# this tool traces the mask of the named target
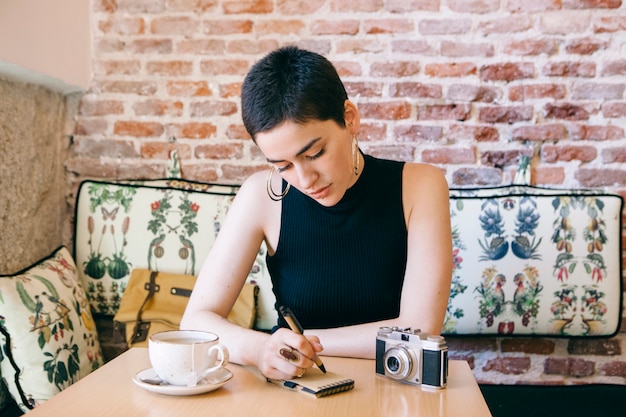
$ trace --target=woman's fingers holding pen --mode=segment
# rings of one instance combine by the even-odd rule
[[[315,350],[312,343],[319,349],[321,346],[318,339],[315,336],[310,343],[309,339],[285,329],[280,329],[267,340],[260,353],[258,366],[261,371],[266,377],[276,379],[285,379],[301,375],[315,363],[311,358],[315,356]]]

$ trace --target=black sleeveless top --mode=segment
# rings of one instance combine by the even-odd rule
[[[283,200],[279,241],[275,254],[266,258],[278,306],[289,306],[304,328],[330,328],[376,321],[397,317],[400,309],[400,300],[407,258],[407,235],[402,202],[402,176],[403,162],[384,160],[365,155],[364,168],[359,179],[335,206],[325,207],[292,187]],[[287,327],[281,316],[278,326]]]

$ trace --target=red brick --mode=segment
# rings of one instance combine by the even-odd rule
[[[164,160],[168,158],[171,151],[178,148],[180,158],[184,158],[181,154],[181,148],[175,144],[167,142],[143,142],[141,145],[140,151],[143,158],[154,159],[162,159]]]
[[[215,135],[217,131],[217,127],[213,123],[189,122],[188,123],[174,124],[167,125],[170,133],[177,137],[195,139],[202,139],[209,138]]]
[[[189,40],[183,40],[177,43],[176,46],[177,52],[181,54],[208,55],[222,55],[226,47],[226,43],[222,40],[216,39],[193,39]]]
[[[401,83],[394,83],[389,86],[389,95],[392,97],[401,97],[424,98],[442,98],[441,86],[437,85],[427,85],[415,82],[405,82]]]
[[[228,181],[235,183],[240,183],[249,176],[253,173],[262,169],[267,169],[267,165],[258,166],[242,165],[229,164],[225,164],[221,166],[221,170],[223,174],[223,178]]]
[[[479,120],[484,123],[506,123],[511,124],[524,121],[530,121],[533,117],[533,108],[530,106],[496,106],[492,107],[484,107],[479,110]]]
[[[405,19],[398,19],[386,18],[388,19],[363,20],[363,32],[366,34],[382,34],[405,33],[413,32],[414,30],[413,20]]]
[[[139,75],[141,68],[141,63],[136,60],[96,60],[93,64],[93,68],[94,74],[98,76],[105,75]]]
[[[312,14],[320,9],[325,4],[325,0],[277,0],[277,7],[280,14],[289,15],[301,15]]]
[[[195,147],[194,156],[199,159],[220,159],[224,160],[235,159],[239,159],[243,158],[243,144],[208,144],[206,145],[200,145]]]
[[[154,62],[148,62],[146,66],[146,70],[149,75],[176,76],[182,76],[191,75],[193,68],[193,63],[186,61],[170,61],[158,62],[152,61]]]
[[[501,169],[505,167],[517,166],[519,162],[520,155],[527,155],[529,152],[522,150],[503,150],[501,151],[495,150],[491,151],[486,151],[481,155],[480,159],[482,166],[487,166],[499,168]]]
[[[236,125],[229,125],[226,130],[226,137],[230,139],[235,139],[240,140],[244,139],[247,140],[251,140],[251,139],[242,123]]]
[[[550,62],[542,67],[542,73],[547,76],[568,77],[576,77],[591,78],[596,76],[596,64],[591,62],[571,62]]]
[[[544,374],[553,375],[551,374],[579,377],[592,376],[595,372],[595,363],[593,362],[575,358],[547,358],[544,362]]]
[[[119,180],[122,179],[153,179],[162,178],[165,174],[165,161],[154,164],[143,164],[139,165],[135,162],[131,163],[120,163],[119,161],[107,162],[102,162],[98,159],[88,158],[74,158],[66,163],[66,169],[70,172],[84,178],[107,178]]]
[[[348,40],[336,40],[336,47],[337,53],[381,53],[384,49],[384,45],[377,40],[371,39],[352,39]]]
[[[312,35],[355,35],[359,32],[360,24],[360,20],[317,20],[311,23],[309,29]]]
[[[599,365],[598,374],[600,375],[609,376],[626,377],[626,361],[613,361]]]
[[[182,116],[183,110],[183,103],[179,101],[154,99],[150,99],[144,101],[138,102],[133,105],[133,109],[136,115],[141,116],[161,116],[165,115],[172,116]]]
[[[404,147],[400,145],[396,146],[387,146],[379,146],[373,149],[370,153],[373,156],[378,158],[395,160],[400,161],[414,161],[414,148],[409,146]]]
[[[357,2],[350,0],[330,0],[330,10],[333,12],[375,12],[384,9],[384,0],[361,0]]]
[[[417,120],[454,120],[461,121],[469,119],[471,110],[470,106],[466,104],[449,104],[447,105],[438,105],[420,106],[418,109],[418,113]]]
[[[533,85],[512,86],[509,91],[509,99],[513,101],[522,101],[531,99],[544,98],[563,99],[566,95],[566,88],[564,85],[556,84],[531,84]]]
[[[340,62],[334,62],[334,65],[340,77],[344,77],[359,76],[363,74],[363,71],[360,63],[354,62],[338,61]]]
[[[202,13],[215,10],[218,4],[218,0],[168,0],[168,12],[176,11],[185,12],[189,12]]]
[[[371,142],[382,141],[385,139],[387,131],[386,124],[382,123],[363,123],[362,121],[360,131],[358,137],[359,141],[366,141]]]
[[[399,62],[375,62],[371,64],[370,71],[370,75],[376,77],[390,77],[399,78],[413,76],[419,73],[420,67],[419,62],[407,61],[401,61]]]
[[[419,22],[418,27],[419,32],[424,36],[433,35],[447,35],[468,33],[472,27],[472,23],[471,19],[424,19]]]
[[[79,105],[79,114],[86,116],[96,116],[120,114],[124,113],[124,105],[122,101],[116,100],[103,100],[84,98],[82,99]]]
[[[469,1],[465,0],[448,0],[447,3],[448,7],[454,12],[463,13],[484,14],[498,11],[500,7],[500,1],[498,0]]]
[[[608,148],[602,149],[601,153],[602,157],[602,163],[622,163],[626,162],[626,149],[621,147],[616,148]]]
[[[115,135],[141,137],[157,137],[162,135],[164,131],[163,124],[156,122],[123,121],[119,121],[114,124],[114,131]]]
[[[426,56],[433,56],[437,54],[437,50],[430,44],[424,40],[415,40],[411,39],[409,40],[391,40],[391,46],[392,52],[399,53],[405,53]]]
[[[118,39],[105,39],[97,41],[95,44],[94,51],[95,56],[99,56],[100,54],[104,55],[108,53],[125,51],[126,45],[124,42]]]
[[[608,48],[607,42],[598,39],[586,38],[576,39],[569,41],[565,48],[565,52],[572,54],[587,55],[591,55],[599,50]]]
[[[547,339],[523,338],[518,338],[514,339],[501,339],[501,352],[520,352],[530,354],[549,355],[555,352],[555,342]]]
[[[192,36],[198,32],[199,22],[195,17],[187,16],[166,16],[162,17],[157,17],[152,20],[150,27],[151,33],[159,35],[173,35]]]
[[[439,126],[408,125],[399,125],[394,128],[393,135],[395,140],[399,142],[433,142],[443,138],[443,128]]]
[[[530,63],[525,63],[509,63],[493,64],[482,66],[479,71],[481,81],[512,81],[522,79],[533,78],[535,71],[534,64]]]
[[[477,68],[475,64],[471,62],[454,62],[452,63],[440,63],[428,64],[425,66],[424,73],[429,76],[434,77],[464,77],[476,75],[477,71]]]
[[[538,18],[538,29],[543,33],[551,35],[570,35],[578,33],[583,33],[588,31],[590,27],[590,15],[587,13],[576,12],[568,11],[570,12],[552,13],[547,13]]]
[[[553,163],[559,161],[570,161],[577,160],[583,162],[590,162],[596,159],[598,151],[594,146],[581,146],[559,145],[544,145],[541,150],[541,157],[544,162]]]
[[[474,164],[476,160],[475,150],[466,148],[453,148],[445,147],[447,148],[430,149],[424,150],[421,155],[421,159],[423,162],[435,164]]]
[[[95,11],[100,11],[104,12],[111,13],[115,11],[117,7],[116,2],[116,0],[97,0],[93,2],[93,7]]]
[[[385,120],[397,120],[409,118],[411,113],[411,107],[408,103],[401,101],[396,101],[392,102],[368,103],[363,103],[358,106],[361,114],[361,117]]]
[[[626,75],[626,59],[620,59],[622,60],[617,60],[605,62],[603,67],[601,71],[602,76],[616,76]]]
[[[467,362],[471,370],[475,369],[476,364],[475,363],[475,359],[476,359],[474,355],[459,354],[453,351],[449,350],[449,354],[448,356],[450,360],[459,360]]]
[[[545,105],[545,117],[548,119],[560,119],[573,121],[577,121],[588,120],[590,116],[589,112],[583,107],[569,103],[565,103],[557,105],[551,104],[549,103]]]
[[[183,164],[181,170],[182,176],[186,179],[203,182],[217,182],[219,178],[220,182],[224,179],[218,176],[217,166],[208,164],[205,160],[200,164]],[[245,177],[244,177],[237,183],[241,183]]]
[[[526,373],[530,369],[531,361],[529,357],[500,357],[498,358],[488,360],[482,370],[485,372],[495,371],[500,373],[518,375]]]
[[[446,343],[449,349],[458,353],[459,352],[486,352],[490,351],[493,352],[498,351],[497,339],[490,337],[471,337],[448,335],[450,336],[446,336]]]
[[[108,128],[108,121],[101,119],[79,119],[76,123],[74,127],[74,135],[83,135],[87,136],[101,134],[106,132]]]
[[[253,28],[253,21],[249,19],[235,20],[219,20],[214,19],[203,22],[203,33],[209,35],[218,35],[220,36],[232,34],[247,34],[252,32]]]
[[[195,97],[200,96],[209,96],[213,94],[209,87],[207,81],[189,81],[185,80],[183,81],[169,81],[167,84],[167,89],[168,95],[173,96]]]
[[[488,34],[513,33],[526,31],[531,28],[532,22],[528,15],[516,14],[496,19],[484,21],[479,23],[479,27],[483,33]]]
[[[118,10],[124,12],[142,14],[146,14],[159,13],[164,11],[166,7],[165,4],[165,0],[127,0],[123,1],[116,1],[116,6]]]
[[[385,0],[385,6],[386,10],[394,13],[413,12],[421,10],[424,11],[438,11],[440,4],[440,0]]]
[[[277,40],[273,39],[257,40],[251,40],[247,39],[241,40],[234,40],[227,43],[226,52],[229,54],[241,54],[256,55],[269,53],[271,51],[278,48],[279,44]]]
[[[496,101],[503,96],[500,88],[482,85],[454,84],[449,86],[448,93],[446,97],[449,100],[453,102],[461,101],[468,102],[476,102],[491,103]]]
[[[582,168],[575,172],[575,179],[584,187],[622,186],[626,184],[626,171],[609,169],[590,169]],[[577,348],[577,351],[569,353],[583,354],[583,348]]]
[[[557,141],[565,138],[567,132],[564,126],[560,124],[544,124],[542,125],[524,126],[516,128],[512,131],[512,139],[519,141]]]
[[[272,0],[252,0],[248,1],[234,0],[224,0],[222,3],[222,7],[225,14],[262,14],[271,13],[274,9]]]
[[[494,49],[493,45],[484,43],[480,44],[446,41],[442,41],[441,44],[439,53],[443,56],[448,57],[490,57],[494,56]]]
[[[234,82],[236,83],[231,83],[220,85],[219,97],[224,98],[230,98],[235,97],[239,98],[241,94],[241,88],[242,82]]]
[[[190,107],[190,117],[207,117],[219,115],[224,116],[232,115],[236,113],[238,109],[236,104],[232,102],[228,101],[206,101],[202,102],[192,103]]]
[[[136,158],[140,156],[135,149],[134,144],[129,141],[111,140],[107,139],[103,140],[80,138],[75,140],[73,149],[77,156],[82,157],[98,158],[102,157],[119,158]]]
[[[478,126],[462,124],[456,124],[451,126],[447,136],[449,140],[456,141],[473,140],[479,142],[494,142],[498,141],[500,137],[498,129],[493,127],[484,125],[482,126]]]
[[[368,97],[382,97],[383,84],[374,82],[367,82],[345,82],[344,86],[349,96]]]
[[[299,35],[304,31],[305,25],[303,21],[298,19],[284,20],[274,19],[270,20],[257,21],[254,27],[256,33],[261,34],[281,34],[286,35],[290,34]]]
[[[502,47],[503,53],[511,55],[528,56],[532,56],[544,54],[549,55],[553,55],[558,52],[558,45],[556,41],[545,39],[533,40],[535,39],[527,39],[525,40],[518,40],[505,43]]]
[[[565,171],[563,167],[531,167],[531,178],[533,179],[533,183],[537,185],[558,185],[562,184],[565,180]]]
[[[570,8],[571,9],[601,9],[605,8],[614,9],[620,8],[622,4],[622,0],[568,0],[563,2],[564,9]]]
[[[205,60],[200,62],[200,70],[203,75],[233,75],[244,76],[250,68],[250,63],[244,60],[228,59],[220,60],[217,59],[213,60]]]
[[[111,17],[98,23],[98,27],[103,33],[107,34],[111,33],[121,35],[139,35],[145,33],[145,22],[143,18],[139,17]]]
[[[611,125],[607,126],[597,125],[577,125],[570,128],[570,138],[578,140],[593,140],[597,141],[614,140],[625,138],[625,132],[623,128]]]
[[[623,98],[625,89],[626,87],[624,83],[617,82],[615,83],[593,83],[588,83],[578,84],[573,88],[572,95],[572,99],[581,100],[618,100]]]
[[[601,107],[602,115],[606,118],[617,118],[626,117],[626,102],[615,102],[611,103],[603,103]]]
[[[614,16],[602,16],[597,19],[594,24],[594,32],[599,33],[609,33],[626,30],[626,15],[616,15]]]
[[[107,93],[111,93],[145,95],[153,95],[157,90],[156,83],[152,82],[132,81],[102,81],[95,83],[96,88],[102,92]]]
[[[470,185],[475,186],[493,186],[500,185],[502,181],[502,172],[500,169],[492,168],[461,168],[452,173],[453,185],[460,186],[466,186]]]
[[[141,54],[169,54],[173,52],[173,45],[172,40],[168,39],[139,39],[131,42],[128,47],[128,52],[132,53]]]
[[[560,9],[562,0],[508,0],[507,3],[507,10],[511,12],[519,13],[523,12],[530,13],[540,12]]]

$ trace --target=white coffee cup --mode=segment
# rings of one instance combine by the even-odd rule
[[[213,372],[227,365],[229,360],[228,349],[223,345],[219,344],[219,338],[216,334],[204,331],[186,330],[175,330],[155,333],[149,337],[148,348],[150,361],[154,370],[161,379],[171,385],[194,387]]]

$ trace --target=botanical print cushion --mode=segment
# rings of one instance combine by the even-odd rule
[[[0,346],[0,369],[12,395],[25,412],[50,398],[99,367],[103,364],[97,331],[91,314],[88,301],[77,274],[76,268],[70,252],[62,246],[46,258],[22,272],[9,276],[0,276]],[[16,384],[16,373],[20,373]]]
[[[451,219],[453,231],[454,263],[452,288],[444,328],[446,334],[546,335],[563,336],[609,336],[618,332],[621,314],[622,275],[621,270],[621,224],[622,198],[618,195],[582,190],[571,191],[545,189],[528,186],[511,186],[492,189],[451,190]]]
[[[132,268],[141,268],[165,272],[193,275],[197,275],[209,250],[219,231],[228,209],[239,187],[234,186],[194,182],[178,179],[147,181],[109,182],[84,181],[81,185],[76,206],[75,227],[75,258],[93,310],[98,313],[114,315],[117,311]],[[276,323],[269,275],[265,266],[265,248],[262,246],[248,279],[259,285],[257,328],[269,329]]]

